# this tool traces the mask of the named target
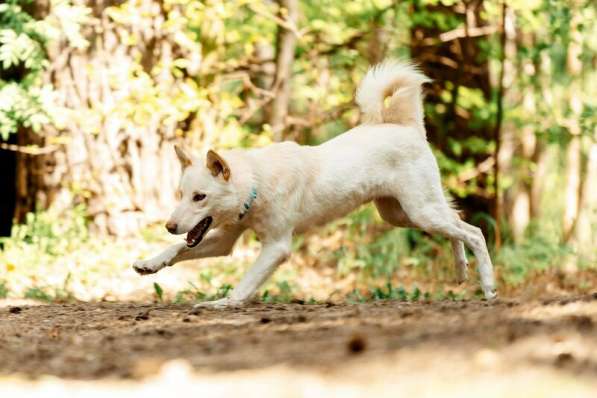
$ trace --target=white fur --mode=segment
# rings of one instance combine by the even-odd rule
[[[256,262],[227,299],[197,305],[219,307],[243,304],[251,300],[257,290],[290,254],[292,235],[342,216],[364,203],[374,201],[383,219],[396,226],[415,227],[445,236],[451,240],[456,259],[459,279],[466,280],[467,268],[464,245],[468,246],[477,258],[482,288],[487,299],[495,297],[492,263],[481,230],[462,221],[446,200],[441,184],[439,169],[425,137],[420,85],[429,80],[410,64],[390,61],[370,69],[357,91],[357,101],[364,115],[365,124],[356,127],[319,146],[300,146],[292,142],[280,143],[257,149],[224,151],[219,154],[230,167],[230,178],[226,181],[221,173],[214,176],[204,163],[194,159],[191,165],[185,168],[181,180],[182,199],[169,221],[177,225],[176,233],[186,233],[208,214],[215,218],[212,226],[202,242],[194,248],[188,248],[184,243],[170,247],[163,253],[152,259],[135,263],[134,268],[140,273],[152,273],[183,260],[230,254],[236,239],[247,229],[254,230],[262,242],[262,250]],[[257,197],[245,217],[239,220],[238,216],[253,187],[257,189]],[[191,199],[195,192],[206,193],[206,200],[196,203]],[[391,96],[388,106],[384,107],[385,96]]]

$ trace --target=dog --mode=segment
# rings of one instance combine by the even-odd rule
[[[492,264],[481,229],[462,221],[445,196],[437,162],[425,137],[422,85],[430,80],[411,63],[394,60],[389,60],[370,68],[361,82],[356,93],[356,101],[362,113],[363,123],[321,145],[302,146],[292,142],[277,143],[261,148],[245,150],[235,149],[218,152],[209,149],[204,159],[195,158],[182,148],[174,146],[182,167],[178,196],[180,201],[165,226],[171,234],[186,234],[185,241],[170,247],[154,258],[135,262],[133,267],[140,274],[151,274],[184,260],[230,255],[236,241],[245,230],[253,229],[262,244],[257,260],[227,298],[198,304],[194,308],[219,308],[241,306],[251,301],[259,288],[290,255],[293,235],[345,215],[362,204],[373,201],[382,219],[394,226],[419,228],[425,231],[442,235],[451,241],[459,281],[467,280],[467,264],[465,245],[473,252],[477,260],[481,287],[486,299],[496,298]]]

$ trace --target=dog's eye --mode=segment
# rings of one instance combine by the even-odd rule
[[[194,202],[198,202],[204,199],[205,199],[206,195],[204,194],[199,193],[195,193],[192,198]]]

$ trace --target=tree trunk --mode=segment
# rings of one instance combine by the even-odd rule
[[[276,44],[276,68],[275,77],[273,85],[274,99],[272,100],[269,118],[269,123],[272,129],[275,142],[284,140],[284,133],[290,100],[291,79],[297,38],[295,28],[294,32],[287,27],[283,26],[278,26],[278,30]],[[298,0],[278,0],[280,11],[280,17],[289,25],[296,28],[298,21]]]
[[[578,78],[582,71],[582,63],[579,57],[582,51],[582,36],[578,30],[579,14],[573,7],[572,11],[573,15],[570,26],[570,39],[567,56],[567,66],[568,74],[575,79],[569,88],[570,95],[569,104],[570,110],[572,115],[569,120],[568,130],[570,134],[570,139],[566,151],[566,167],[565,208],[563,222],[563,241],[568,242],[573,238],[581,206],[583,200],[582,195],[583,191],[581,181],[581,163],[582,153],[580,120],[582,109],[582,103],[577,93],[581,92]]]
[[[49,185],[49,178],[53,162],[54,154],[33,154],[20,151],[16,151],[16,192],[15,199],[14,218],[17,223],[21,223],[25,221],[27,213],[35,211],[38,208],[46,208],[49,204],[56,194],[56,188]],[[41,136],[26,128],[21,128],[17,133],[17,142],[19,147],[32,146],[44,147],[45,139]]]
[[[367,57],[370,65],[374,65],[379,63],[384,59],[386,50],[386,36],[387,36],[382,24],[383,13],[380,13],[373,21],[371,24],[371,30],[368,49],[367,53]]]
[[[595,250],[597,242],[597,223],[595,223],[597,217],[597,144],[594,137],[586,137],[586,146],[587,150],[586,167],[581,185],[582,189],[580,197],[581,199],[576,226],[575,235],[576,244],[580,253],[585,253],[593,257],[592,261],[597,261]]]
[[[172,146],[173,142],[180,141],[186,130],[201,129],[191,136],[196,140],[211,142],[215,129],[213,113],[203,113],[200,127],[193,120],[193,113],[183,122],[167,113],[164,106],[156,106],[149,100],[134,97],[148,92],[172,98],[176,83],[169,72],[175,59],[181,55],[167,29],[163,28],[167,13],[160,2],[153,0],[137,0],[133,9],[141,18],[135,22],[120,22],[105,10],[115,4],[113,0],[80,0],[78,4],[90,7],[92,20],[82,26],[82,32],[89,43],[89,47],[77,49],[65,42],[52,42],[48,50],[50,65],[44,77],[46,83],[51,83],[57,92],[58,105],[63,106],[67,115],[62,130],[46,127],[39,135],[28,131],[19,132],[20,145],[57,143],[59,150],[44,156],[18,155],[17,207],[16,216],[20,220],[37,206],[45,208],[51,205],[58,210],[66,210],[77,204],[85,204],[97,232],[125,235],[138,230],[141,226],[166,219],[174,201],[174,192],[180,171]],[[129,104],[148,100],[147,110]],[[47,11],[47,4],[40,2],[35,4],[42,12]],[[143,83],[151,88],[139,88]]]

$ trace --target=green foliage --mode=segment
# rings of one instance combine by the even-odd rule
[[[364,293],[357,289],[353,290],[347,297],[348,302],[360,302],[393,300],[415,302],[421,300],[432,300],[432,294],[428,292],[423,292],[416,286],[413,287],[411,291],[409,291],[402,286],[398,287],[393,286],[391,281],[388,280],[385,286],[381,287],[374,287],[369,289]]]
[[[68,254],[74,245],[79,245],[87,240],[89,236],[87,226],[86,209],[82,206],[76,206],[69,211],[61,214],[57,214],[53,212],[28,213],[24,224],[14,225],[11,233],[11,237],[7,238],[0,238],[0,242],[3,246],[5,251],[20,248],[55,256]]]
[[[277,287],[277,292],[272,293],[269,289],[264,290],[261,296],[261,301],[265,303],[287,303],[291,302],[294,298],[292,288],[288,282],[284,280],[276,283]]]
[[[189,281],[188,283],[190,287],[186,289],[180,291],[175,295],[174,303],[200,302],[205,301],[211,301],[220,299],[228,296],[228,294],[233,288],[232,284],[225,283],[220,286],[216,288],[215,292],[210,293],[204,291],[199,288],[193,283]]]
[[[7,297],[9,293],[9,289],[8,289],[6,281],[2,280],[0,280],[0,299],[3,299]]]
[[[502,276],[508,284],[515,285],[522,283],[532,271],[543,270],[550,268],[557,269],[562,266],[566,257],[574,253],[570,247],[559,242],[559,237],[546,233],[543,225],[534,224],[529,231],[527,239],[518,244],[512,244],[504,246],[496,255],[495,263],[500,265]]]
[[[66,38],[74,48],[83,48],[87,43],[79,33],[80,24],[86,21],[88,11],[85,7],[74,6],[67,0],[51,0],[51,13],[42,20],[37,20],[27,13],[26,8],[34,1],[30,0],[10,0],[0,6],[0,138],[7,139],[9,134],[17,132],[20,127],[31,128],[38,133],[45,124],[57,122],[61,116],[57,114],[62,111],[54,105],[54,92],[52,86],[42,84],[42,71],[49,65],[46,50],[47,41]]]
[[[271,129],[265,122],[268,86],[260,81],[270,59],[255,61],[260,48],[275,50],[278,4],[272,1],[168,0],[160,2],[160,38],[171,48],[172,61],[164,57],[146,66],[139,43],[146,39],[139,26],[154,26],[156,16],[134,2],[112,2],[102,16],[115,27],[124,52],[132,55],[129,64],[107,63],[105,74],[113,91],[113,103],[91,104],[80,109],[57,109],[54,88],[42,82],[52,44],[68,41],[67,51],[84,49],[88,44],[80,29],[97,34],[98,21],[89,8],[63,0],[52,0],[49,14],[38,21],[28,13],[31,0],[9,0],[0,5],[0,137],[5,138],[23,128],[39,129],[48,123],[60,128],[64,119],[72,116],[86,133],[99,134],[107,118],[119,121],[122,131],[163,125],[174,126],[166,139],[185,136],[191,141],[224,147],[265,145],[272,141]],[[357,83],[366,69],[375,27],[382,27],[385,56],[408,56],[417,27],[438,35],[464,27],[464,2],[457,0],[422,0],[399,2],[389,0],[327,1],[302,0],[293,73],[288,136],[306,144],[320,143],[346,130],[359,120],[352,100]],[[529,2],[516,0],[507,4],[515,15],[516,36],[514,53],[508,52],[509,73],[504,99],[504,128],[513,144],[512,173],[502,175],[499,188],[503,192],[518,184],[530,184],[536,160],[518,150],[534,139],[563,154],[578,121],[581,134],[593,140],[597,123],[594,96],[596,77],[593,65],[597,44],[596,12],[587,0],[573,6],[565,0],[541,0]],[[458,199],[488,204],[495,195],[491,169],[477,170],[481,162],[491,158],[496,147],[492,134],[497,114],[497,80],[502,52],[499,33],[476,36],[474,61],[486,62],[477,74],[490,67],[491,87],[457,86],[458,65],[442,64],[442,59],[422,59],[423,66],[446,71],[446,78],[436,80],[426,103],[426,119],[446,188]],[[401,272],[447,280],[453,274],[451,250],[447,241],[412,230],[391,229],[383,224],[370,205],[322,230],[325,235],[339,229],[347,234],[312,257],[337,267],[339,278],[356,273],[361,281],[374,285]],[[94,257],[93,270],[107,264],[119,270],[132,254],[121,246],[90,238],[84,208],[78,207],[62,215],[46,212],[28,215],[24,225],[14,227],[11,238],[3,239],[0,265],[32,273],[45,263],[59,264],[62,255],[73,268]],[[523,242],[508,241],[495,258],[503,278],[510,283],[521,283],[531,270],[557,267],[571,249],[532,226]],[[199,281],[176,295],[176,302],[217,299],[227,294],[232,286],[217,277],[217,265],[200,273]],[[418,288],[411,291],[389,285],[369,289],[364,298],[414,300],[426,296]],[[286,302],[299,293],[285,280],[272,283],[261,295],[264,302]],[[499,27],[503,1],[484,1],[480,15],[489,26]],[[495,231],[495,220],[472,205],[468,217],[473,223],[484,225],[491,243]],[[577,77],[568,72],[568,49],[575,44],[582,46],[578,57],[584,67]],[[46,288],[34,288],[25,294],[43,299],[58,296]],[[140,232],[145,240],[156,243],[161,235],[149,230]],[[162,302],[166,292],[155,282],[152,293]],[[445,47],[461,47],[464,41],[456,38]],[[455,298],[462,293],[447,292],[440,297]],[[559,208],[548,217],[558,219],[563,211]],[[561,167],[550,172],[549,179],[561,172]],[[232,272],[226,274],[232,281],[237,275]],[[90,67],[89,74],[101,73]],[[294,246],[302,247],[303,237]]]
[[[31,287],[26,290],[24,294],[24,298],[40,301],[47,302],[51,302],[53,301],[53,297],[43,289],[38,287]]]
[[[52,302],[68,302],[74,300],[73,295],[69,288],[69,283],[71,278],[71,274],[69,273],[60,287],[39,287],[35,286],[27,288],[23,293],[24,298],[45,302],[49,303]]]

